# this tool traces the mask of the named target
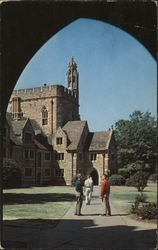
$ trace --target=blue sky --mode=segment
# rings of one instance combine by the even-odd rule
[[[128,119],[130,114],[135,110],[139,110],[143,112],[150,111],[153,116],[156,116],[156,62],[146,48],[133,37],[129,34],[118,28],[109,24],[100,21],[88,19],[79,19],[64,28],[55,35],[46,43],[42,47],[33,57],[25,68],[18,80],[15,89],[34,87],[41,86],[45,83],[50,84],[61,84],[66,86],[66,74],[69,62],[72,56],[77,64],[79,74],[80,102],[80,110],[81,120],[88,120],[89,129],[92,131],[106,130],[113,125],[120,119]]]

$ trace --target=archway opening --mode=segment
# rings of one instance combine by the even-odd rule
[[[99,181],[99,179],[98,181],[99,177],[96,169],[93,169],[91,173],[91,174],[93,181],[94,185],[98,185]]]

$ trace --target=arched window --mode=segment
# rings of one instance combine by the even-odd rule
[[[48,112],[45,106],[43,106],[42,111],[42,125],[47,125],[48,123]]]

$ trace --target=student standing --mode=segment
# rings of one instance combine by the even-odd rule
[[[105,174],[103,174],[101,186],[100,197],[102,200],[103,208],[104,210],[103,215],[107,215],[111,216],[111,210],[109,201],[110,189],[110,184],[108,180],[108,176]]]
[[[77,176],[76,184],[75,182],[76,197],[76,202],[75,215],[76,215],[80,216],[81,214],[81,209],[83,201],[83,187],[82,180],[82,176],[83,175],[79,174]]]
[[[90,205],[91,200],[92,196],[93,188],[93,181],[91,176],[89,175],[87,179],[86,179],[84,184],[85,190],[85,195],[86,205]]]

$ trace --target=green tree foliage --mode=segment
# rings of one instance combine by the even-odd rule
[[[124,177],[120,175],[115,174],[111,176],[110,175],[109,181],[111,185],[117,185],[118,186],[126,184],[125,183],[125,178]]]
[[[14,160],[5,158],[4,160],[3,158],[3,188],[9,188],[20,187],[21,185],[21,172],[19,168],[17,166],[16,162]]]
[[[149,175],[148,173],[142,171],[138,171],[132,176],[134,177],[132,177],[134,181],[134,185],[137,189],[139,192],[143,191],[143,190],[147,185],[147,183]]]
[[[138,167],[143,166],[143,169],[151,173],[154,172],[154,168],[156,164],[156,122],[154,117],[152,117],[150,112],[143,113],[139,111],[134,111],[129,120],[119,120],[115,125],[115,135],[117,147],[117,153],[118,167],[121,168],[126,166],[129,171],[133,171],[133,166],[130,165],[134,163]]]

